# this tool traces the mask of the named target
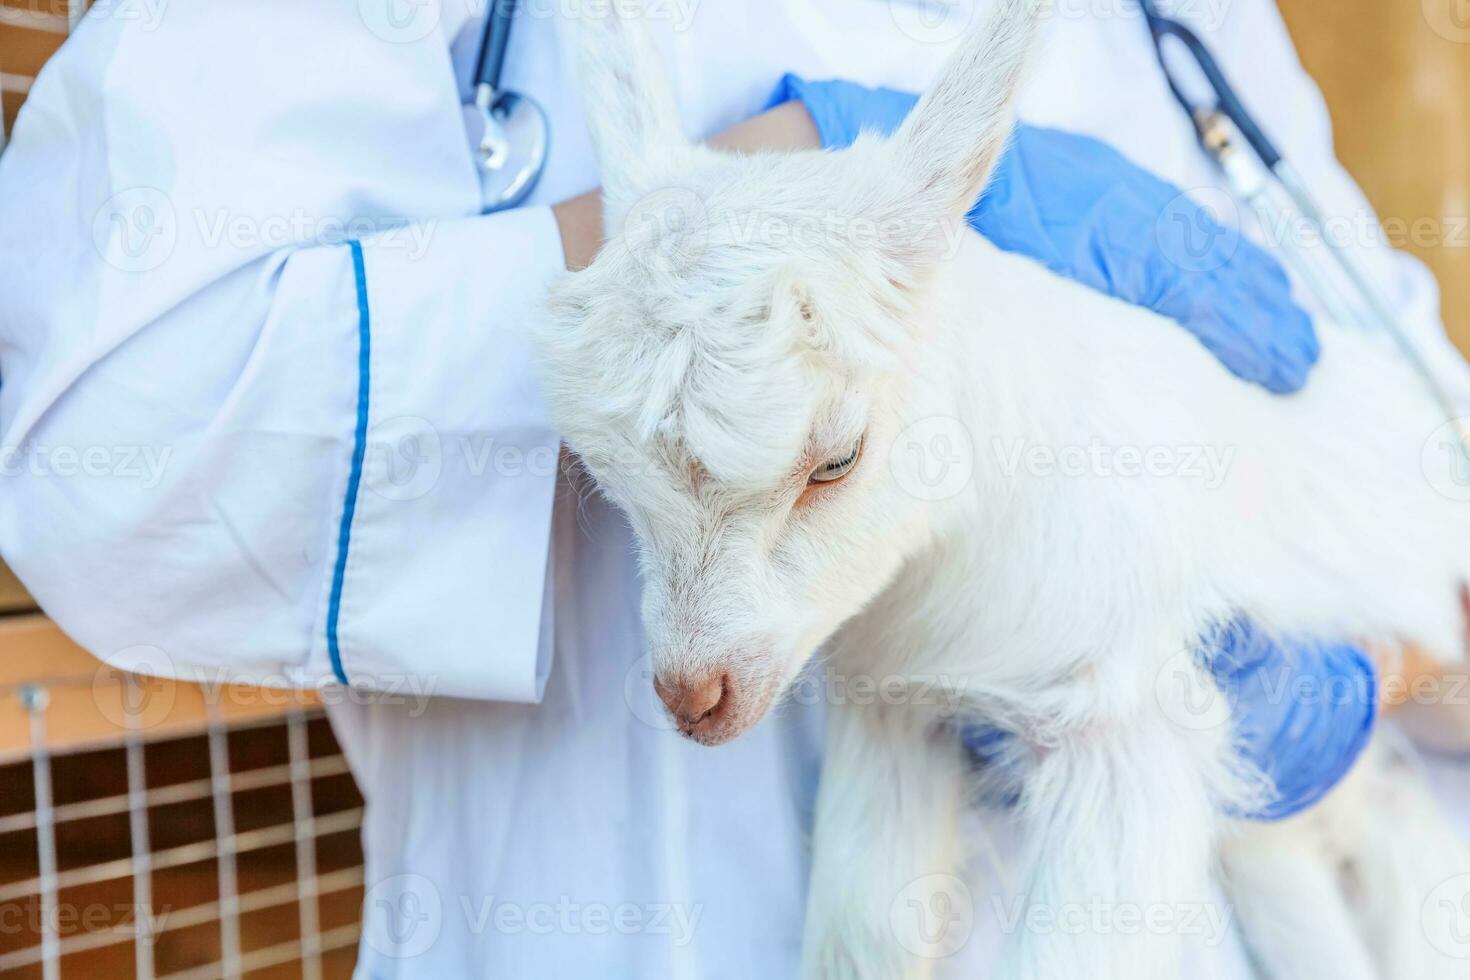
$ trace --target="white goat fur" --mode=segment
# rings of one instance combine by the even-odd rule
[[[975,235],[911,234],[912,229],[954,230],[982,188],[1012,126],[1012,100],[1041,18],[1038,0],[1002,0],[891,140],[864,136],[846,152],[726,155],[687,142],[654,49],[626,3],[584,25],[583,89],[603,176],[608,240],[590,268],[560,280],[538,334],[548,396],[567,443],[636,529],[644,578],[644,619],[658,677],[725,676],[732,705],[722,741],[756,721],[820,646],[841,675],[957,682],[966,714],[1012,730],[1026,774],[1021,803],[1029,841],[1024,888],[1029,904],[1053,908],[1094,897],[1143,903],[1207,902],[1226,804],[1246,801],[1260,787],[1232,761],[1227,727],[1173,724],[1180,687],[1156,682],[1167,665],[1211,680],[1184,652],[1211,626],[1243,611],[1281,635],[1411,637],[1447,660],[1460,657],[1459,583],[1470,573],[1470,507],[1440,496],[1421,474],[1420,449],[1441,421],[1412,378],[1374,341],[1324,328],[1324,355],[1304,393],[1281,399],[1232,377],[1178,325],[1064,279]],[[971,787],[963,751],[934,706],[833,704],[818,812],[803,964],[808,977],[923,976],[927,962],[906,952],[919,937],[894,936],[889,903],[911,880],[956,866],[955,815]],[[1045,937],[1021,929],[1007,939],[1000,977],[1057,980],[1173,977],[1178,937],[1103,935]],[[1009,472],[996,448],[1018,441],[1045,447],[1212,447],[1235,454],[1220,486],[1185,477]],[[924,461],[896,444],[904,427],[933,418],[952,420],[973,438],[973,475],[954,497],[930,502],[909,493]],[[812,468],[863,438],[863,456],[848,478],[797,503]],[[800,241],[749,229],[810,227],[814,215],[828,228],[879,230]],[[1249,847],[1237,849],[1237,882],[1262,870]],[[645,219],[672,203],[681,214],[650,229]],[[1261,883],[1237,902],[1273,900]]]

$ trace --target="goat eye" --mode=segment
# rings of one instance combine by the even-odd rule
[[[859,458],[863,444],[860,438],[846,455],[840,458],[830,460],[815,469],[809,477],[809,484],[831,483],[840,480],[851,472]]]

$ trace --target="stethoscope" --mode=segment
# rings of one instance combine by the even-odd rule
[[[549,147],[549,120],[543,108],[534,98],[499,87],[516,6],[515,0],[491,0],[476,65],[473,98],[462,107],[481,188],[483,214],[519,206],[533,189],[545,166]]]
[[[1280,244],[1283,257],[1332,318],[1343,324],[1381,330],[1389,336],[1448,419],[1453,421],[1463,450],[1470,457],[1470,429],[1456,402],[1351,254],[1329,234],[1326,215],[1295,168],[1282,155],[1246,108],[1203,42],[1184,24],[1159,14],[1155,0],[1139,0],[1170,90],[1193,124],[1201,146],[1220,168],[1234,193],[1255,210],[1266,227],[1287,227],[1281,219],[1291,219],[1293,208],[1326,247],[1322,252],[1307,249],[1287,233]],[[1214,95],[1213,106],[1192,99],[1174,68],[1182,66],[1166,52],[1165,42],[1171,39],[1188,54]]]

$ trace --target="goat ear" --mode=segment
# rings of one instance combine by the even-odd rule
[[[579,13],[580,82],[584,109],[606,194],[614,198],[637,193],[639,173],[647,161],[687,142],[680,129],[675,101],[658,52],[649,34],[643,3],[632,0],[582,0]]]
[[[985,22],[965,39],[889,143],[899,156],[896,163],[909,199],[899,204],[909,212],[946,220],[961,220],[979,197],[1011,133],[1014,98],[1036,40],[1049,0],[997,0]]]

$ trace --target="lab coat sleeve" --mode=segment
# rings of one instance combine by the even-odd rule
[[[303,686],[345,681],[372,689],[535,702],[548,668],[549,535],[558,446],[538,392],[527,339],[528,322],[563,261],[556,225],[545,207],[480,217],[443,22],[414,38],[365,16],[371,5],[289,2],[171,6],[156,24],[92,15],[37,80],[0,170],[0,543],[0,550],[58,624],[85,647],[117,667],[186,678]]]

